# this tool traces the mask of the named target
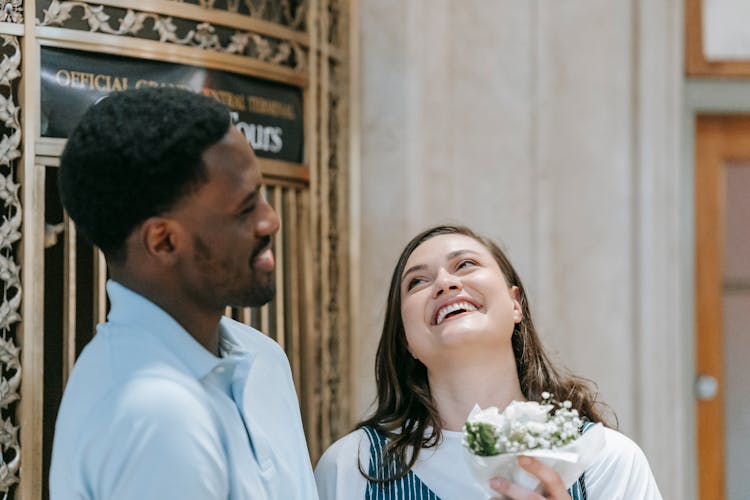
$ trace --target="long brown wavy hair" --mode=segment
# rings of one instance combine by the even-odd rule
[[[416,462],[421,449],[434,447],[440,442],[442,421],[432,400],[426,366],[409,354],[401,311],[401,279],[408,259],[414,250],[424,242],[438,235],[455,234],[467,236],[484,245],[495,259],[504,275],[508,286],[517,286],[523,315],[521,321],[515,325],[512,337],[512,346],[522,393],[528,401],[540,401],[542,391],[548,391],[559,401],[569,400],[583,418],[608,425],[606,406],[598,401],[594,384],[555,366],[545,352],[534,325],[525,290],[520,278],[507,257],[495,243],[463,226],[439,225],[428,229],[415,236],[402,251],[391,279],[383,328],[376,356],[375,369],[377,392],[377,406],[372,415],[356,425],[355,429],[370,426],[387,439],[381,467],[394,473],[384,480],[366,474],[361,463],[359,467],[362,474],[371,481],[386,482],[403,478]]]

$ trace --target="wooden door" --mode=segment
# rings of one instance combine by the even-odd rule
[[[750,376],[750,364],[727,362],[739,345],[740,350],[750,351],[750,336],[729,342],[726,327],[728,297],[745,293],[742,304],[750,304],[750,278],[728,268],[727,246],[735,248],[739,240],[750,241],[750,223],[739,221],[727,210],[737,210],[738,203],[750,198],[750,191],[737,191],[737,179],[750,179],[750,134],[750,116],[697,116],[695,150],[695,241],[696,387],[698,480],[699,498],[703,500],[735,500],[730,483],[737,492],[736,485],[742,483],[746,488],[750,480],[737,473],[736,460],[732,461],[727,453],[727,431],[736,432],[737,408],[735,401],[746,399],[746,394],[736,391],[737,372],[746,378]],[[732,376],[734,390],[728,391],[728,373]],[[743,306],[745,317],[750,317],[750,307]],[[732,339],[740,338],[732,332]],[[731,203],[727,193],[732,193]],[[744,261],[750,262],[749,254]]]

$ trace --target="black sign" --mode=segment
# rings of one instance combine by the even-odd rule
[[[66,138],[90,105],[111,92],[153,86],[169,86],[182,88],[214,97],[231,109],[233,121],[245,135],[258,156],[298,163],[303,163],[303,137],[302,90],[296,87],[227,72],[179,64],[48,47],[41,47],[41,133],[43,137]]]

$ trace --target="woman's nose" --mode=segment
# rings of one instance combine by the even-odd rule
[[[462,290],[462,285],[460,279],[451,273],[441,269],[438,273],[434,285],[434,297],[437,297],[451,290]]]

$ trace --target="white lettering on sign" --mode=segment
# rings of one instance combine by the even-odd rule
[[[232,121],[245,136],[252,147],[255,151],[266,151],[274,153],[278,153],[283,148],[283,141],[282,139],[283,131],[280,127],[272,126],[266,126],[259,124],[249,124],[245,122],[238,121],[239,117],[237,112],[231,112],[231,117]]]

